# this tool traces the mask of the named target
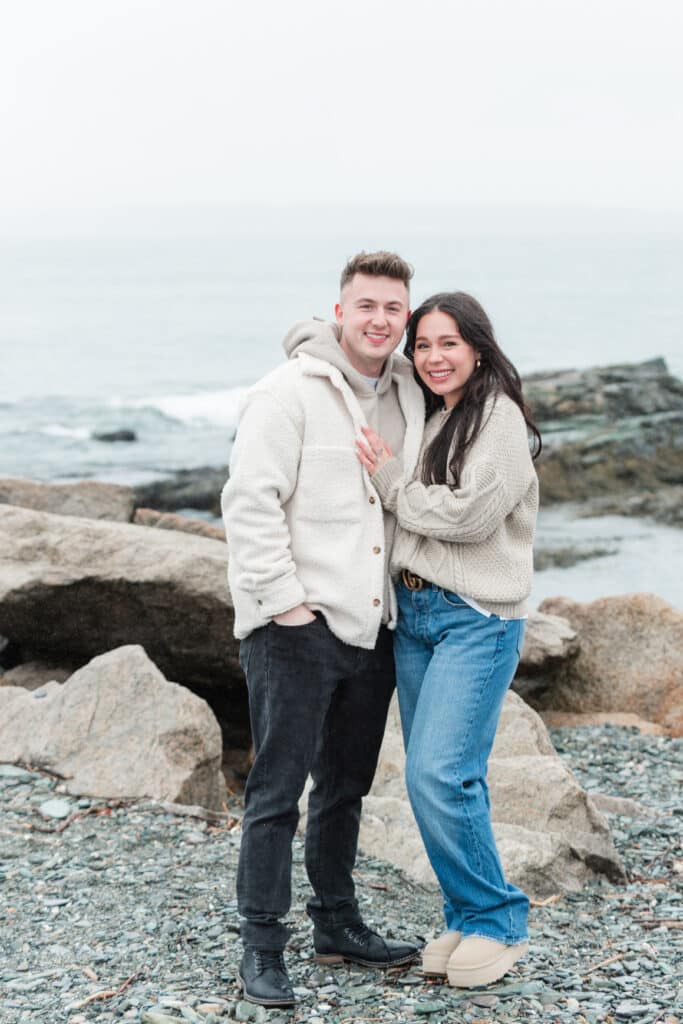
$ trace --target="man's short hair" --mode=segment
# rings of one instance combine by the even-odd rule
[[[384,276],[402,281],[409,290],[409,283],[414,273],[413,267],[396,254],[388,251],[380,251],[369,253],[362,251],[347,262],[342,272],[340,282],[340,290],[343,290],[356,274],[365,274],[371,276]]]

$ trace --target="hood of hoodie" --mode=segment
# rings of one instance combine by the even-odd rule
[[[283,341],[283,347],[288,358],[296,358],[301,352],[328,363],[339,369],[356,394],[373,393],[381,394],[387,391],[391,385],[392,377],[398,375],[406,375],[412,377],[412,365],[408,359],[400,353],[395,352],[386,360],[375,391],[365,377],[352,366],[339,343],[339,329],[336,324],[316,319],[297,322],[289,331]]]

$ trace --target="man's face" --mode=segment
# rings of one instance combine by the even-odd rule
[[[358,273],[345,285],[335,309],[336,319],[341,328],[340,344],[351,364],[357,371],[366,376],[378,377],[387,358],[399,344],[410,314],[408,289],[402,281],[384,276],[374,276]]]

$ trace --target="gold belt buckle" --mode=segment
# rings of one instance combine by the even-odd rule
[[[421,591],[424,586],[424,580],[419,576],[404,568],[401,574],[404,585],[411,591]]]

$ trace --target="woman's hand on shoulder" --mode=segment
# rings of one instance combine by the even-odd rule
[[[356,441],[358,459],[372,477],[393,455],[391,448],[375,431],[368,427],[361,427],[362,431],[365,437],[365,442],[360,440]]]

